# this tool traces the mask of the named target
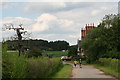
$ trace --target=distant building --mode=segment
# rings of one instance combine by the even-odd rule
[[[94,24],[86,24],[85,29],[84,27],[81,31],[81,42],[82,40],[86,35],[88,32],[89,31],[94,28],[95,28]],[[79,55],[84,56],[84,54],[85,50],[81,48],[78,49],[80,49],[79,54]],[[80,44],[79,45],[80,47]]]
[[[86,24],[85,29],[84,27],[81,31],[81,40],[85,37],[88,31],[94,28],[95,28],[94,24]]]

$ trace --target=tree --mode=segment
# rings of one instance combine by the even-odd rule
[[[52,41],[48,42],[47,40],[43,40],[39,39],[41,40],[35,39],[37,40],[30,39],[32,40],[22,40],[22,46],[23,48],[30,47],[28,48],[32,50],[34,48],[38,48],[44,51],[45,50],[49,51],[49,50],[53,51],[57,51],[68,50],[69,46],[69,43],[65,41]],[[10,41],[6,41],[8,45],[8,49],[14,49],[12,48],[16,49],[18,47],[17,44],[17,40],[11,40],[13,41],[8,40]]]
[[[55,51],[67,50],[69,46],[69,43],[65,41],[53,41],[55,42],[52,41],[50,42],[49,43],[49,47],[50,47]]]
[[[32,48],[34,49],[30,50],[28,57],[37,57],[42,56],[42,51],[38,48]]]
[[[92,62],[97,60],[101,57],[105,57],[118,58],[120,57],[119,52],[120,54],[120,31],[119,33],[120,29],[120,17],[118,15],[114,15],[110,14],[112,15],[107,15],[103,18],[102,22],[98,25],[99,26],[89,31],[86,36],[82,41],[81,43],[81,47],[86,50],[85,54],[87,55],[88,59]],[[107,28],[106,26],[107,24]]]
[[[89,58],[91,62],[96,61],[101,55],[101,53],[104,53],[106,49],[106,44],[107,44],[105,40],[103,42],[102,39],[106,37],[102,35],[105,35],[104,31],[105,32],[104,28],[100,27],[101,28],[97,27],[99,28],[95,28],[89,31],[86,37],[83,39],[81,43],[81,47],[86,50],[85,55]]]
[[[14,24],[8,24],[10,25],[4,24],[6,27],[6,29],[12,30],[11,29],[16,31],[17,36],[18,40],[17,39],[18,51],[18,55],[19,57],[22,51],[22,44],[21,46],[23,35],[22,37],[23,32],[24,34],[28,31],[24,31],[24,29],[22,26],[24,24],[20,24],[18,28],[17,26],[16,28],[12,25]],[[21,31],[22,29],[23,31]]]
[[[77,54],[77,46],[75,44],[74,46],[70,46],[68,54],[68,56],[76,56]]]

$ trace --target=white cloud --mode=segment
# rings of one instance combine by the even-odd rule
[[[42,16],[37,17],[36,22],[37,23],[33,24],[32,29],[32,31],[44,31],[48,29],[49,29],[50,25],[48,25],[56,21],[57,19],[58,18],[54,16],[46,13],[44,14],[40,15]]]
[[[37,21],[41,22],[41,21],[45,22],[44,21],[50,22],[48,21],[53,21],[57,19],[57,17],[47,13],[45,13],[43,14],[37,18]]]
[[[23,9],[24,9],[24,12],[29,14],[32,13],[37,13],[35,12],[40,13],[45,12],[43,13],[47,12],[45,13],[52,11],[50,12],[58,11],[62,8],[65,8],[66,6],[67,5],[63,2],[56,3],[52,2],[44,2],[46,3],[41,2],[35,3],[37,2],[33,3],[27,3]]]
[[[75,24],[74,21],[66,20],[62,20],[60,21],[62,25],[66,26],[70,26]]]
[[[30,12],[29,16],[34,15],[37,17],[34,19],[19,17],[9,17],[3,18],[3,20],[0,24],[4,23],[14,23],[17,27],[21,21],[27,30],[32,31],[33,38],[45,39],[50,40],[56,40],[60,39],[60,40],[64,39],[68,41],[72,44],[76,44],[76,41],[79,37],[80,39],[80,28],[82,28],[86,25],[84,24],[95,23],[96,26],[106,14],[116,13],[117,11],[117,5],[113,5],[111,2],[110,4],[104,3],[106,4],[98,3],[81,3],[81,6],[78,6],[78,3],[62,3],[54,4],[52,3],[53,2],[44,4],[38,3],[39,4],[34,3],[28,3],[31,5],[27,5],[26,10],[23,10],[27,12],[26,13]],[[6,33],[6,37],[7,35],[9,33]],[[39,13],[36,15],[34,14]],[[38,15],[40,16],[37,16]]]
[[[91,13],[92,16],[96,16],[96,15],[100,14],[101,11],[99,10],[93,10]]]
[[[0,22],[1,23],[5,24],[6,23],[10,23],[19,24],[21,23],[26,24],[30,24],[28,23],[33,21],[33,20],[28,18],[18,17],[7,17],[3,18]]]
[[[46,24],[41,24],[37,23],[33,25],[32,30],[32,31],[36,32],[34,31],[44,31],[50,27]]]
[[[2,2],[118,2],[120,0],[5,0]]]
[[[66,32],[72,31],[76,31],[78,26],[79,26],[81,25],[71,20],[63,19],[61,19],[51,14],[46,13],[44,14],[40,15],[42,16],[37,17],[36,22],[37,23],[33,24],[32,29],[32,31],[36,32],[35,31],[39,32],[38,31],[40,32],[43,31],[41,32],[48,31],[46,32],[57,33],[55,32],[60,33],[58,32],[62,33],[64,31],[68,31]]]
[[[28,31],[32,31],[32,35],[35,35],[31,37],[36,38],[47,39],[54,40],[59,40],[57,39],[63,40],[61,39],[65,40],[63,39],[67,40],[67,39],[79,37],[79,36],[73,37],[72,33],[73,34],[74,33],[78,34],[77,33],[79,34],[79,29],[78,31],[80,24],[75,22],[74,21],[65,19],[59,18],[58,17],[51,14],[45,13],[39,16],[35,19],[32,19],[20,17],[7,17],[2,20],[4,21],[0,21],[0,25],[1,24],[13,23],[15,27],[18,27],[19,23],[18,21],[19,21],[23,22],[23,25],[26,25],[25,27]],[[11,36],[12,36],[16,33],[13,31],[10,33],[10,31],[5,31],[7,32],[2,32],[4,33],[3,35],[4,37]],[[29,25],[31,24],[31,26],[27,27],[26,26]],[[8,34],[9,32],[10,34]],[[73,35],[75,36],[75,34]],[[69,36],[70,35],[72,36]]]
[[[76,39],[80,38],[80,34],[71,34],[67,36],[71,38],[76,38]]]
[[[18,27],[20,25],[18,24],[23,24],[24,27],[29,29],[31,27],[31,23],[32,25],[35,21],[29,18],[17,17],[7,17],[3,18],[0,22],[0,25],[4,25],[2,27],[4,28],[5,27],[4,24],[10,24],[10,23],[14,24],[14,27]]]

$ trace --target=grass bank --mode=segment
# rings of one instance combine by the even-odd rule
[[[120,79],[120,75],[119,77],[120,73],[119,71],[120,69],[119,64],[119,60],[118,59],[106,58],[100,58],[98,62],[95,64],[93,64],[95,67],[103,71],[104,72],[106,73],[104,74],[108,74],[113,76],[119,79]]]
[[[111,75],[117,78],[119,77],[120,78],[118,75],[118,73],[111,68],[109,67],[102,66],[98,64],[93,64],[94,66],[104,72],[105,72],[105,74]]]
[[[72,70],[72,66],[70,65],[64,65],[62,69],[53,76],[52,78],[70,78]]]

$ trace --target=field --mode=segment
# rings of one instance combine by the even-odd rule
[[[44,56],[48,56],[49,55],[55,57],[67,56],[68,54],[68,52],[56,51],[45,51],[41,54]]]

